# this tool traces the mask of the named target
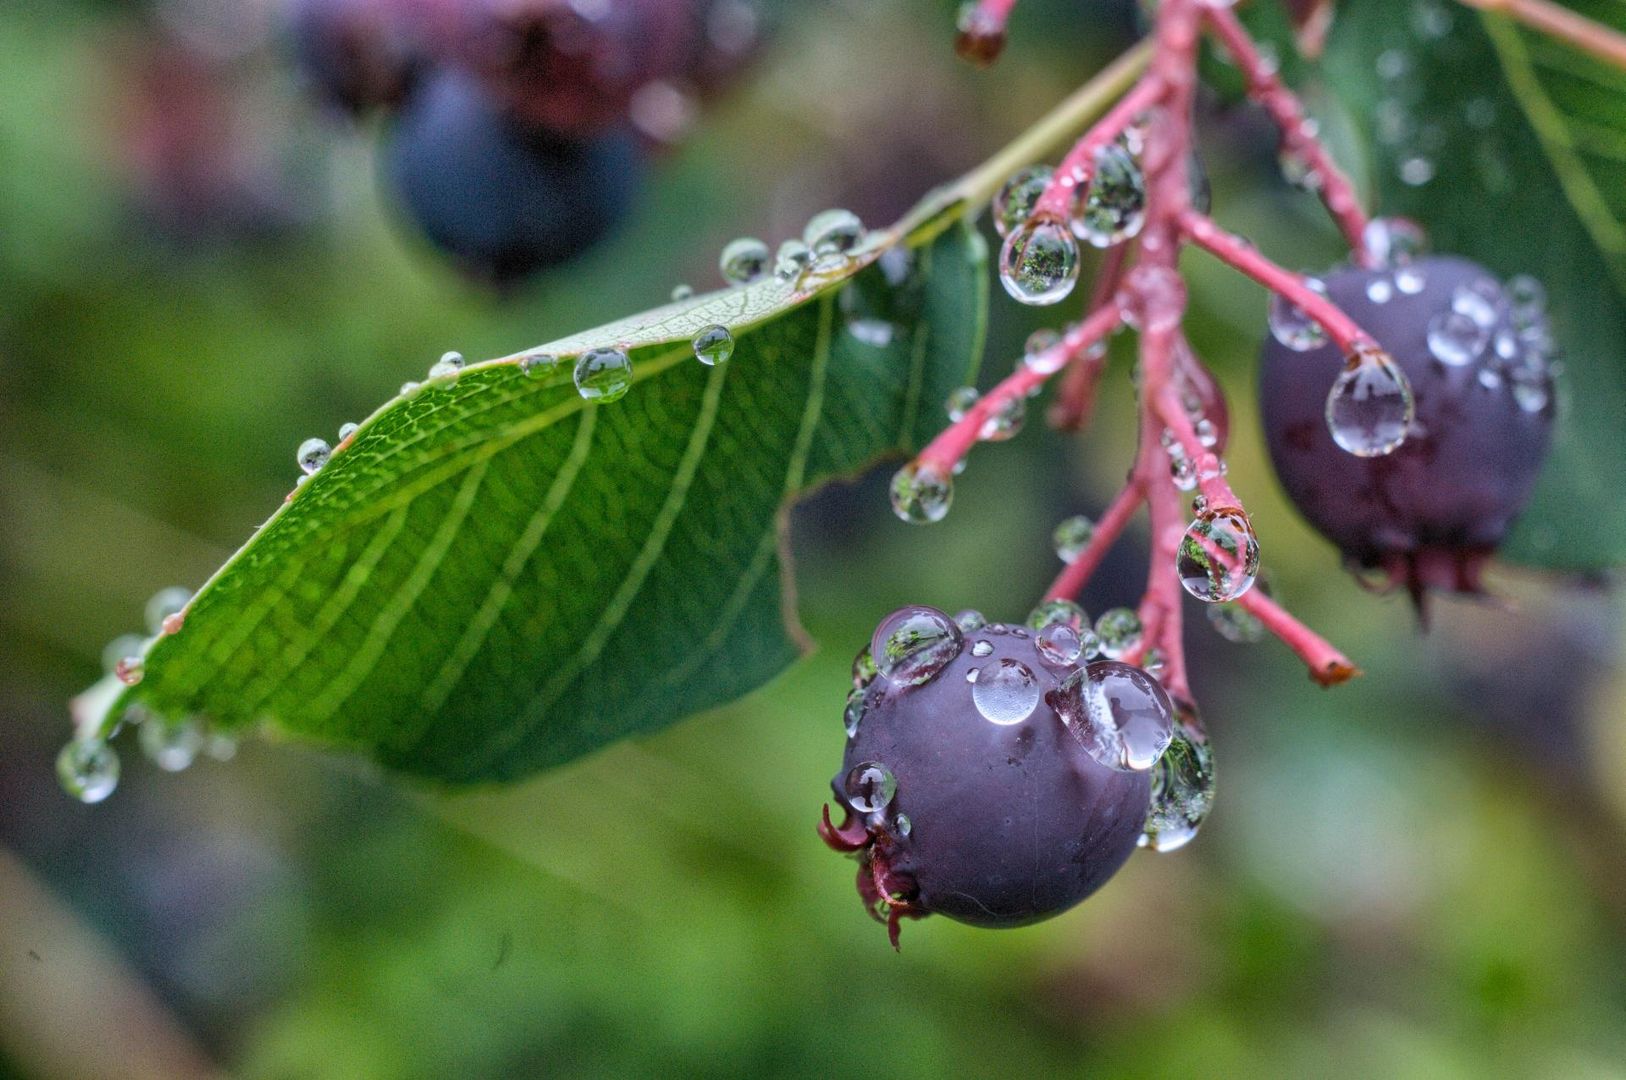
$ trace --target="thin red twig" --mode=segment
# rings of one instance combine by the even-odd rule
[[[1358,260],[1364,264],[1369,260],[1363,239],[1367,220],[1350,178],[1339,168],[1313,131],[1306,131],[1307,115],[1300,100],[1281,82],[1272,64],[1265,59],[1234,12],[1228,8],[1208,7],[1205,12],[1208,25],[1235,61],[1247,81],[1249,96],[1267,111],[1282,134],[1284,148],[1301,157],[1310,175],[1316,178],[1316,190]]]
[[[1054,171],[1052,178],[1034,207],[1034,216],[1070,217],[1077,192],[1086,185],[1093,170],[1096,153],[1119,136],[1144,112],[1158,103],[1165,90],[1164,82],[1151,75],[1144,77],[1075,144]]]
[[[1323,686],[1337,685],[1359,674],[1359,669],[1336,648],[1290,614],[1259,588],[1252,588],[1235,602],[1239,607],[1257,617],[1268,630],[1294,651],[1309,668],[1310,677]]]

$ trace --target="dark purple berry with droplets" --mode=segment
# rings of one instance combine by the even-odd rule
[[[1297,508],[1358,567],[1377,569],[1409,590],[1419,605],[1428,589],[1478,592],[1484,567],[1529,497],[1549,446],[1554,413],[1553,342],[1547,326],[1540,287],[1528,277],[1500,283],[1488,270],[1464,258],[1440,255],[1396,262],[1378,269],[1340,267],[1324,277],[1325,294],[1386,349],[1408,381],[1416,412],[1403,440],[1392,452],[1365,457],[1341,449],[1329,393],[1346,366],[1344,357],[1301,319],[1274,312],[1272,337],[1264,347],[1261,374],[1262,421],[1276,473]]]
[[[389,135],[382,163],[387,186],[434,244],[455,258],[471,275],[503,286],[573,257],[604,236],[629,210],[641,172],[640,152],[632,135],[619,131],[577,142],[526,128],[499,110],[470,77],[454,71],[439,71],[425,78],[410,96]]]
[[[972,611],[953,619],[930,607],[903,608],[881,621],[869,650],[854,663],[855,687],[846,712],[847,748],[832,789],[846,817],[838,828],[826,812],[820,831],[830,846],[859,855],[859,892],[872,913],[888,922],[895,945],[900,920],[935,913],[985,928],[1021,926],[1059,914],[1082,901],[1114,874],[1142,840],[1151,798],[1151,771],[1173,733],[1173,707],[1155,679],[1127,664],[1086,659],[1081,644],[1082,613],[1068,605],[1042,608],[1051,624],[1077,612],[1072,634],[985,622]]]

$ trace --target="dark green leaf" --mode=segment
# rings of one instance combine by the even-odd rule
[[[569,362],[545,377],[524,374],[513,357],[472,366],[389,403],[264,525],[195,598],[182,629],[151,646],[142,683],[117,695],[106,685],[94,696],[113,716],[138,703],[170,718],[201,713],[219,731],[259,725],[271,732],[363,751],[396,769],[459,782],[510,778],[576,757],[619,737],[659,727],[757,688],[793,661],[801,645],[783,536],[783,510],[808,488],[919,444],[941,424],[940,401],[970,378],[981,350],[986,301],[985,249],[969,227],[954,224],[914,251],[888,233],[849,270],[799,288],[771,281],[674,305],[536,349],[566,358],[603,344],[629,348],[637,382],[619,402],[589,405],[573,389]],[[727,363],[706,368],[693,357],[691,336],[714,322],[732,327],[737,346]],[[853,335],[848,318],[867,313],[884,320],[893,336],[882,346]]]

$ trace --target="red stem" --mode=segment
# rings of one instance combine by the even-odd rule
[[[1310,289],[1301,275],[1287,270],[1261,255],[1250,243],[1223,230],[1208,217],[1189,210],[1181,214],[1181,226],[1185,236],[1195,244],[1294,304],[1323,327],[1343,352],[1349,355],[1359,343],[1374,343],[1365,331],[1331,301]]]
[[[1305,130],[1307,116],[1301,102],[1282,82],[1269,62],[1264,59],[1244,26],[1230,8],[1211,6],[1204,9],[1208,25],[1233,58],[1246,79],[1249,96],[1267,112],[1282,133],[1284,146],[1303,157],[1308,167],[1318,179],[1318,194],[1344,236],[1357,260],[1365,266],[1370,257],[1365,248],[1364,233],[1368,220],[1349,178],[1336,164],[1321,141]]]
[[[1058,599],[1076,600],[1085,585],[1139,508],[1145,493],[1138,477],[1132,476],[1100,518],[1087,545],[1073,561],[1065,566],[1044,595],[1046,601]]]
[[[933,469],[946,477],[978,440],[986,422],[1010,400],[1026,396],[1041,386],[1069,361],[1087,350],[1114,330],[1122,322],[1122,309],[1116,300],[1108,302],[1065,333],[1061,340],[1047,352],[1065,357],[1064,362],[1053,365],[1039,365],[1047,369],[1042,371],[1025,363],[1019,364],[1016,371],[992,388],[957,421],[936,436],[918,456],[916,462],[919,467]]]
[[[1134,122],[1139,115],[1157,104],[1165,90],[1164,83],[1152,75],[1145,76],[1133,87],[1074,145],[1055,170],[1051,180],[1035,205],[1033,217],[1047,216],[1065,219],[1071,216],[1076,192],[1086,186],[1093,169],[1096,152],[1109,144]]]
[[[1310,677],[1323,686],[1331,686],[1344,682],[1360,673],[1359,669],[1335,647],[1299,621],[1274,601],[1261,588],[1252,588],[1235,602],[1241,608],[1257,617],[1265,627],[1298,655],[1309,668]]]

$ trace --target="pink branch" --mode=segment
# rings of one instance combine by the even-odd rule
[[[1134,122],[1140,114],[1158,103],[1166,91],[1163,81],[1148,75],[1130,89],[1074,146],[1062,160],[1035,206],[1033,216],[1046,216],[1065,219],[1071,216],[1076,192],[1087,184],[1093,170],[1096,153],[1115,139]]]
[[[1195,244],[1294,304],[1324,328],[1332,339],[1347,356],[1359,343],[1375,344],[1367,333],[1331,301],[1309,288],[1302,276],[1287,270],[1264,257],[1249,243],[1225,231],[1204,215],[1187,210],[1180,219],[1184,234]]]
[[[1108,551],[1120,536],[1140,505],[1144,492],[1138,477],[1132,476],[1098,521],[1090,540],[1077,557],[1062,570],[1044,595],[1046,601],[1060,599],[1076,600]]]
[[[1317,192],[1358,260],[1364,264],[1370,259],[1363,242],[1367,219],[1348,176],[1335,163],[1322,142],[1306,129],[1306,113],[1298,98],[1280,81],[1271,64],[1262,57],[1247,30],[1229,8],[1211,6],[1204,9],[1208,24],[1235,61],[1247,81],[1249,96],[1267,112],[1282,133],[1284,147],[1302,158],[1312,174],[1318,178]]]
[[[977,441],[986,423],[1011,400],[1025,397],[1042,385],[1069,361],[1105,337],[1122,322],[1122,309],[1116,301],[1110,301],[1071,329],[1046,354],[1059,358],[1057,363],[1036,365],[1020,364],[1015,372],[993,387],[968,410],[963,417],[937,435],[917,457],[916,462],[922,468],[933,468],[946,477]]]
[[[1310,677],[1319,684],[1328,687],[1342,683],[1359,674],[1360,670],[1337,649],[1286,611],[1259,588],[1252,588],[1235,602],[1238,606],[1258,618],[1265,627],[1298,655],[1309,668]]]

